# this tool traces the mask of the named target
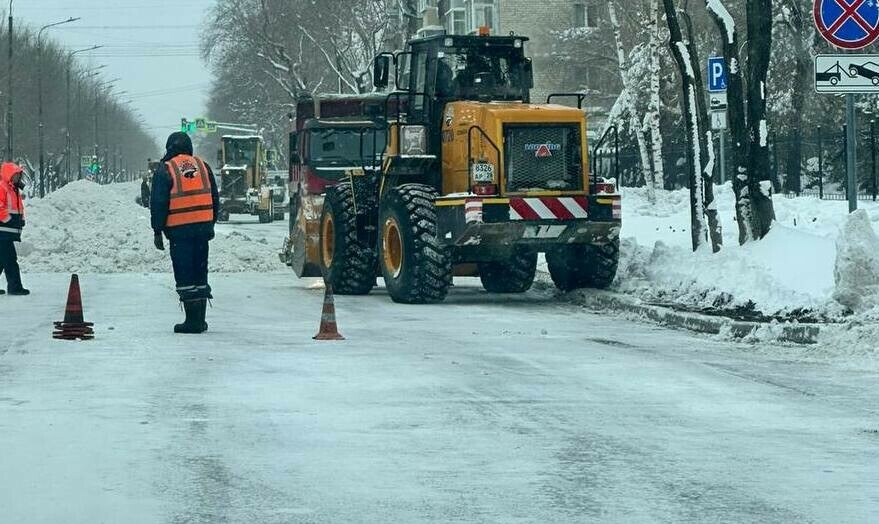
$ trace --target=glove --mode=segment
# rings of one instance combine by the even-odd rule
[[[154,238],[154,244],[157,250],[164,251],[165,249],[162,234],[160,233],[155,233]]]

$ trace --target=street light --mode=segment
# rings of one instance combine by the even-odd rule
[[[65,20],[45,25],[38,32],[37,42],[38,60],[38,118],[39,140],[39,175],[40,181],[39,192],[41,199],[45,196],[44,143],[43,103],[43,95],[42,82],[43,84],[42,36],[43,32],[51,28],[80,20],[79,17],[71,17]]]
[[[96,45],[91,47],[72,51],[68,53],[66,76],[66,85],[67,89],[66,98],[66,142],[65,151],[66,173],[66,181],[69,182],[71,175],[71,142],[70,138],[71,118],[71,73],[73,58],[76,54],[93,51],[101,48],[104,46]]]
[[[82,75],[82,80],[77,82],[77,114],[82,115],[82,89],[83,85],[86,81],[99,75],[102,69],[107,68],[106,63],[93,68],[78,72],[78,75]],[[82,143],[81,134],[78,134],[77,144],[78,158],[81,160],[83,156],[82,151]],[[82,164],[78,168],[77,180],[82,180]]]
[[[94,120],[94,138],[95,142],[94,149],[94,157],[99,159],[99,132],[98,125],[99,103],[99,93],[100,89],[112,86],[122,78],[117,77],[110,80],[96,83],[95,88]]]

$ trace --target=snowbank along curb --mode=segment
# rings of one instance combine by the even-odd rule
[[[821,329],[816,325],[744,322],[693,313],[684,313],[657,306],[647,305],[606,292],[582,291],[570,294],[568,298],[574,303],[591,309],[603,311],[609,310],[636,315],[640,317],[668,327],[683,329],[699,333],[714,335],[724,334],[737,339],[745,339],[764,334],[777,341],[801,344],[817,344]]]

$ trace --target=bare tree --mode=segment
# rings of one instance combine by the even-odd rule
[[[736,205],[740,243],[762,238],[767,234],[774,219],[774,211],[771,196],[771,185],[767,179],[770,166],[766,106],[767,77],[772,38],[771,0],[747,0],[746,7],[747,28],[748,32],[746,73],[747,83],[743,82],[739,36],[735,20],[721,0],[706,0],[706,8],[713,18],[722,36],[724,54],[729,70],[728,88],[729,120],[733,145],[733,155],[736,167],[733,185],[737,201]]]

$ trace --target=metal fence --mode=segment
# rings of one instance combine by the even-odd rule
[[[770,160],[770,172],[763,177],[771,181],[776,192],[834,200],[845,200],[847,192],[845,127],[829,130],[817,126],[811,132],[800,134],[800,153],[798,159],[790,159],[796,148],[796,139],[792,136],[779,137],[775,135],[769,136]],[[594,176],[617,179],[623,187],[641,187],[645,184],[637,145],[632,137],[617,133],[616,128],[611,127],[603,138],[592,145],[591,168]],[[859,199],[876,201],[879,190],[879,126],[874,121],[859,132],[857,174]],[[689,186],[687,151],[682,137],[667,137],[663,149],[665,189],[685,188]],[[719,146],[719,136],[715,133],[715,182],[722,183],[730,180],[734,171],[734,160],[728,135],[726,139],[725,178],[721,176]],[[793,170],[787,166],[799,166],[799,180],[788,172]]]

